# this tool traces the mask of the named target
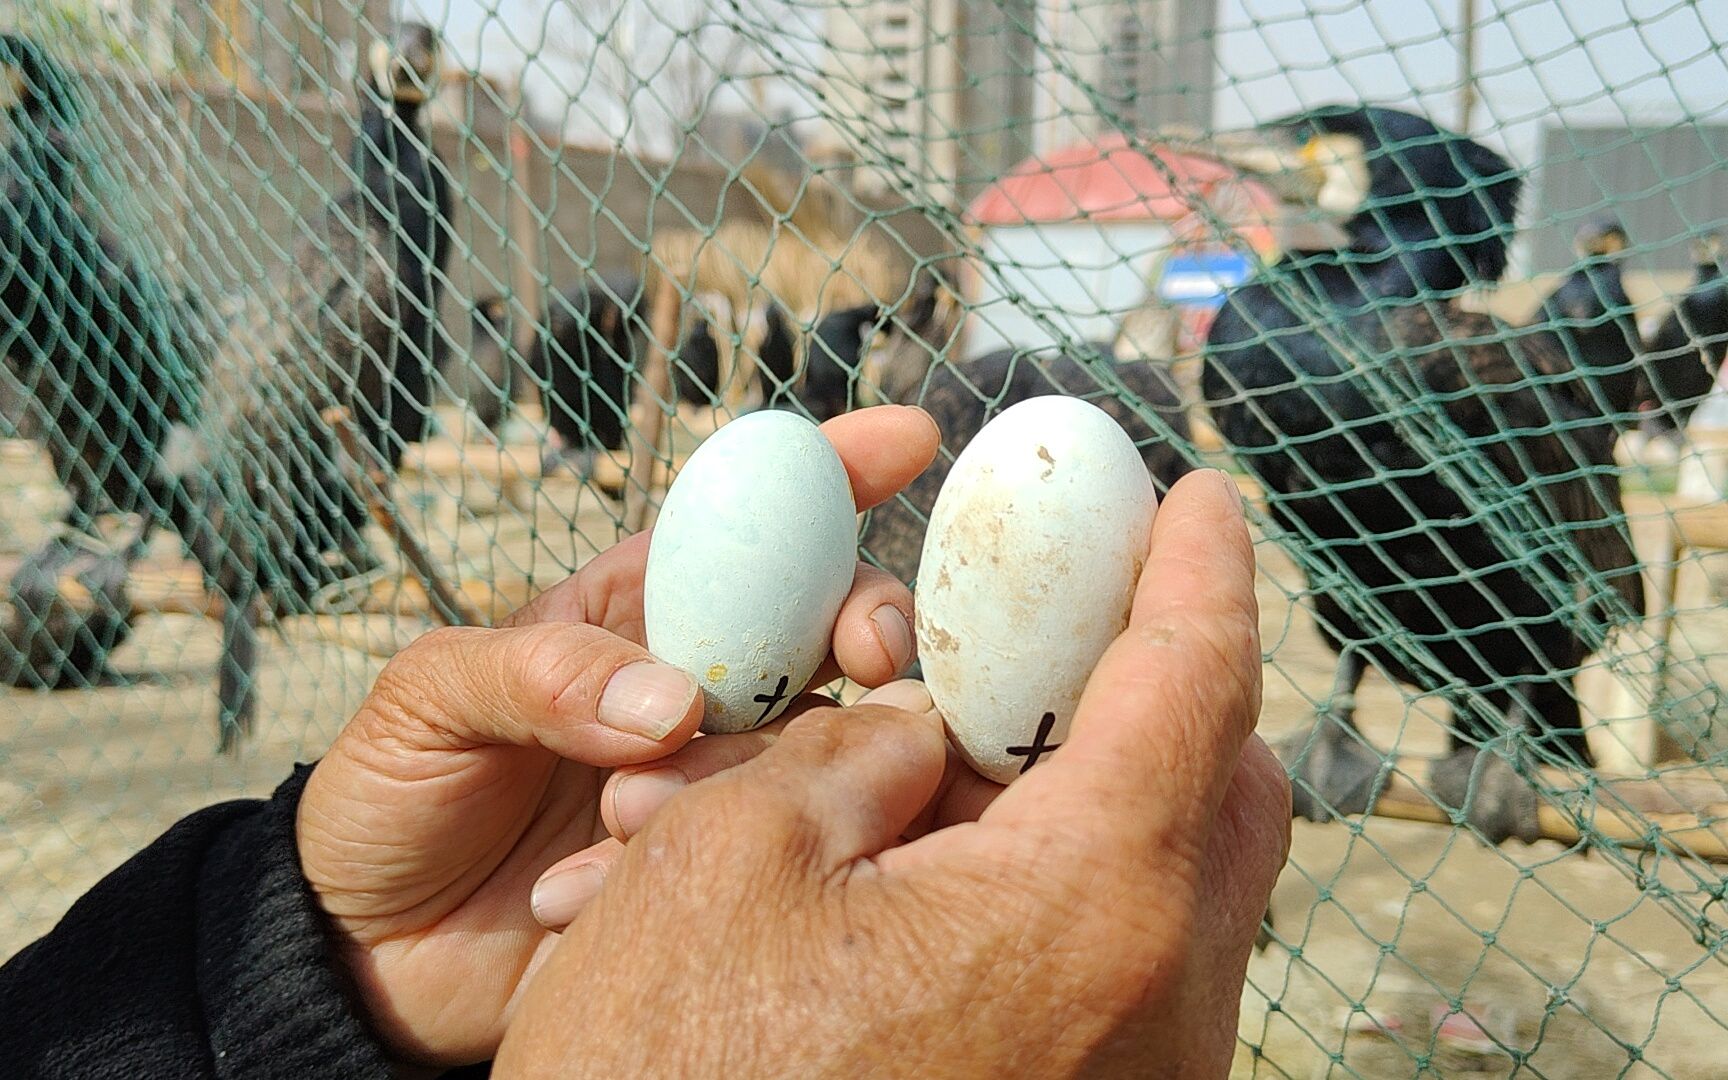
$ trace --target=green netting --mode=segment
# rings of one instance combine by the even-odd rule
[[[432,625],[491,621],[651,519],[667,477],[717,424],[764,405],[824,416],[879,401],[923,402],[945,427],[943,462],[864,523],[863,554],[910,581],[945,464],[996,408],[1052,389],[1098,401],[1134,434],[1161,486],[1201,463],[1235,471],[1259,529],[1267,692],[1262,728],[1292,767],[1303,821],[1242,1001],[1240,1076],[1721,1076],[1728,1068],[1724,678],[1728,676],[1728,391],[1714,380],[1728,341],[1728,8],[1670,0],[1243,0],[679,1],[23,0],[0,7],[8,98],[0,279],[0,564],[8,583],[0,664],[0,954],[40,934],[97,878],[183,813],[221,797],[267,791],[293,761],[318,756],[393,650]]]

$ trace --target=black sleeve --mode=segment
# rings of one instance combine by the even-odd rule
[[[0,1075],[23,1077],[90,1078],[163,1078],[390,1077],[386,1054],[360,1017],[351,988],[336,962],[327,924],[301,872],[295,839],[295,813],[310,767],[302,766],[268,799],[223,803],[192,814],[112,873],[77,902],[55,929],[0,968]]]

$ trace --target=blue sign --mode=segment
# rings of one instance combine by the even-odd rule
[[[1221,307],[1226,290],[1245,281],[1254,269],[1249,258],[1238,252],[1228,250],[1174,254],[1166,261],[1156,294],[1170,305],[1214,309]]]

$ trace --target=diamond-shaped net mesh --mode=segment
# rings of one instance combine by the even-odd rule
[[[318,756],[395,649],[439,623],[491,621],[651,519],[667,481],[707,432],[754,407],[795,408],[819,419],[878,401],[923,402],[945,429],[942,461],[863,525],[863,554],[912,582],[927,515],[951,458],[1001,406],[1052,391],[1094,399],[1133,433],[1161,487],[1201,463],[1236,473],[1258,529],[1267,690],[1262,729],[1290,765],[1303,818],[1243,999],[1239,1075],[1411,1077],[1475,1069],[1506,1075],[1717,1077],[1728,1071],[1722,678],[1727,675],[1728,389],[1716,379],[1728,337],[1728,7],[1668,0],[994,0],[404,0],[19,0],[1,6],[5,168],[0,224],[0,567],[7,582],[0,667],[0,956],[48,928],[80,892],[180,815],[222,797],[267,791],[293,761]]]

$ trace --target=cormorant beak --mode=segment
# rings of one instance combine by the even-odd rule
[[[1310,137],[1297,153],[1306,168],[1317,170],[1322,178],[1316,200],[1320,209],[1328,213],[1346,216],[1357,214],[1366,202],[1370,193],[1370,181],[1364,148],[1360,140],[1345,135],[1331,134],[1317,134]]]
[[[1249,175],[1287,202],[1310,203],[1324,184],[1324,171],[1300,156],[1302,146],[1286,130],[1274,128],[1251,128],[1240,131],[1215,134],[1206,146],[1207,151],[1239,171]]]
[[[367,58],[367,70],[373,87],[384,99],[393,98],[391,73],[392,55],[388,42],[376,41],[369,46]]]
[[[1722,239],[1718,234],[1710,233],[1696,238],[1692,243],[1692,250],[1694,262],[1701,265],[1720,262],[1723,251]]]
[[[1616,230],[1604,233],[1590,240],[1585,246],[1585,255],[1604,257],[1618,255],[1626,251],[1628,246],[1627,239],[1623,233]]]
[[[368,58],[373,84],[381,96],[400,105],[418,105],[428,100],[435,92],[438,79],[438,51],[435,45],[422,40],[417,35],[409,41],[395,45],[381,41],[372,43]]]

